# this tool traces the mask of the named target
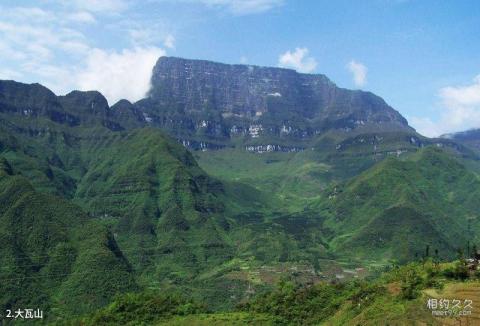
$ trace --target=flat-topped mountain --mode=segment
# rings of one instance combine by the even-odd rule
[[[117,293],[144,290],[172,291],[200,298],[217,309],[229,308],[286,275],[305,283],[329,277],[336,259],[379,264],[389,259],[410,260],[428,245],[442,257],[454,257],[456,249],[467,243],[478,243],[479,154],[453,139],[429,139],[416,133],[401,115],[374,94],[338,88],[324,76],[299,74],[292,70],[234,65],[162,57],[153,71],[152,87],[146,98],[135,103],[123,100],[111,106],[98,91],[75,91],[60,97],[38,83],[29,85],[11,81],[0,81],[0,261],[0,280],[18,279],[22,287],[0,286],[0,312],[17,304],[39,306],[51,312],[52,321],[61,313],[80,314],[105,305]],[[266,270],[276,278],[264,277]]]
[[[302,74],[290,69],[263,67],[247,65],[231,65],[200,60],[193,60],[170,57],[160,57],[154,68],[151,80],[151,88],[146,99],[137,102],[149,123],[168,129],[180,138],[185,138],[186,142],[193,141],[225,142],[240,137],[247,143],[258,143],[260,139],[268,138],[276,145],[281,145],[279,138],[292,141],[304,141],[332,129],[372,131],[403,131],[414,132],[405,119],[381,98],[369,92],[348,90],[338,87],[324,75]]]

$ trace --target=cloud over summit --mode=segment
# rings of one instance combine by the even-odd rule
[[[305,48],[296,48],[295,51],[287,51],[279,56],[278,62],[278,66],[286,68],[292,68],[296,70],[301,73],[311,73],[316,69],[317,65],[315,58],[308,56],[309,50]]]
[[[473,78],[472,84],[457,86],[449,86],[441,88],[438,93],[440,101],[440,108],[438,109],[439,117],[436,121],[429,118],[412,117],[412,124],[417,128],[419,132],[428,136],[438,136],[442,134],[476,128],[480,128],[480,74]]]
[[[363,64],[354,60],[352,60],[346,65],[347,69],[351,72],[354,84],[358,87],[362,87],[366,84],[367,80],[367,76],[368,68]]]

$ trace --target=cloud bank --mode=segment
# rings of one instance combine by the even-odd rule
[[[206,5],[211,7],[225,9],[230,12],[237,15],[244,15],[262,13],[268,11],[272,9],[280,6],[284,4],[284,0],[190,0],[193,2],[199,2]]]
[[[413,126],[422,134],[429,136],[438,136],[442,134],[460,131],[475,128],[480,128],[480,74],[473,79],[472,84],[460,86],[450,86],[442,88],[438,91],[438,96],[440,100],[439,119],[433,120],[429,118],[415,117],[410,119]]]
[[[150,86],[150,80],[152,72],[152,68],[159,57],[165,55],[165,51],[159,48],[144,48],[126,49],[120,52],[93,49],[89,54],[85,68],[76,74],[77,85],[80,90],[98,90],[106,97],[111,105],[123,98],[133,101],[143,98]]]
[[[288,51],[280,55],[278,61],[278,66],[286,68],[293,68],[299,72],[304,73],[309,73],[313,72],[316,68],[317,64],[316,60],[312,57],[308,56],[309,50],[306,48],[296,48],[294,52]]]
[[[58,94],[64,94],[74,89],[85,90],[98,90],[103,93],[111,105],[123,97],[133,102],[143,98],[148,91],[152,69],[157,59],[165,54],[164,48],[175,49],[175,38],[172,34],[162,33],[158,27],[153,31],[142,29],[142,25],[135,25],[139,30],[131,30],[131,21],[127,19],[123,29],[131,46],[123,49],[102,49],[94,45],[88,33],[91,28],[97,29],[105,16],[116,15],[116,20],[122,21],[123,13],[131,3],[125,0],[77,0],[73,1],[51,0],[59,5],[53,8],[47,9],[36,7],[4,7],[0,5],[0,63],[0,79],[8,79],[25,80],[29,82],[38,82],[48,87]]]

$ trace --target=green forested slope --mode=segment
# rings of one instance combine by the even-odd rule
[[[231,309],[234,305],[271,286],[284,276],[293,276],[302,282],[332,279],[357,267],[386,264],[388,260],[405,261],[422,254],[427,246],[441,258],[450,258],[462,247],[479,239],[480,183],[478,177],[469,167],[476,164],[474,155],[457,145],[420,148],[435,141],[416,138],[405,132],[350,134],[338,130],[314,139],[312,148],[299,152],[248,153],[240,148],[191,153],[183,146],[158,129],[144,127],[134,106],[124,101],[110,108],[98,92],[74,92],[59,98],[39,85],[20,87],[16,84],[0,83],[9,89],[0,95],[0,154],[1,166],[0,189],[0,278],[4,280],[0,293],[2,307],[43,303],[53,319],[67,311],[80,314],[111,302],[113,294],[147,289],[167,293],[181,293],[206,303],[212,309]],[[263,311],[256,318],[263,320]]]
[[[143,129],[127,134],[112,135],[107,145],[89,150],[84,154],[91,158],[87,163],[88,171],[79,182],[75,199],[96,216],[101,216],[115,223],[113,230],[118,236],[120,244],[129,250],[136,250],[127,253],[131,261],[143,268],[150,269],[157,280],[165,278],[171,273],[185,273],[193,276],[196,270],[204,269],[206,265],[219,264],[232,252],[225,238],[228,223],[225,217],[224,194],[223,185],[205,174],[197,165],[191,154],[179,144],[174,143],[157,130],[151,129]],[[181,264],[186,264],[190,267],[186,270]]]
[[[69,313],[80,313],[107,303],[117,292],[130,291],[137,289],[130,265],[124,257],[108,229],[86,215],[79,207],[60,198],[37,192],[24,177],[12,174],[12,168],[5,159],[0,158],[0,306],[2,310],[22,306],[39,307],[48,311],[57,309]]]
[[[480,279],[478,273],[469,272],[464,259],[451,263],[440,264],[434,260],[428,258],[423,261],[399,267],[394,265],[377,277],[369,280],[358,280],[336,283],[319,282],[314,285],[304,285],[291,280],[284,280],[278,283],[275,288],[261,293],[237,306],[233,311],[216,313],[209,311],[199,303],[176,296],[170,296],[149,292],[140,294],[120,296],[108,306],[88,316],[73,321],[85,325],[137,325],[143,323],[155,325],[406,325],[476,325],[479,321],[480,315],[475,305],[465,309],[465,300],[478,301],[480,294]],[[449,312],[453,314],[449,316],[433,316],[432,311]],[[454,297],[460,303],[457,310],[451,307]],[[427,305],[430,299],[436,300],[436,308]],[[471,313],[462,316],[458,313],[463,310]],[[445,300],[445,305],[440,306],[441,299]]]
[[[431,148],[426,148],[407,160],[387,159],[348,182],[331,187],[325,194],[323,200],[312,207],[328,217],[325,225],[337,235],[331,242],[337,252],[348,253],[354,251],[357,256],[382,258],[407,259],[423,252],[426,245],[439,250],[444,257],[451,257],[458,248],[463,248],[468,241],[478,240],[478,223],[480,208],[480,179],[455,159],[442,150]]]

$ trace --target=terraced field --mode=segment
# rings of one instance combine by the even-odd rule
[[[437,317],[441,325],[473,325],[480,325],[480,282],[466,282],[464,283],[454,283],[446,285],[444,289],[439,291],[432,289],[426,290],[425,293],[429,297],[437,299],[449,299],[450,301],[455,299],[460,300],[463,305],[464,300],[472,300],[472,304],[471,315],[467,316],[460,316],[452,318],[448,317]]]

